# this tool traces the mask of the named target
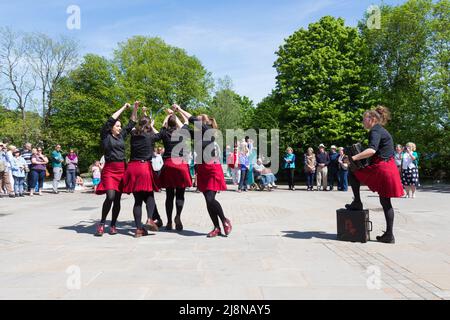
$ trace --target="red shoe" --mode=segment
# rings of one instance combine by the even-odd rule
[[[214,230],[208,233],[207,237],[210,238],[215,237],[219,235],[221,235],[221,231],[220,228],[215,228]]]
[[[109,230],[109,234],[112,235],[116,235],[118,233],[116,227],[114,226],[110,226]]]
[[[96,230],[95,236],[99,237],[103,236],[104,232],[104,224],[98,224]]]
[[[230,220],[226,219],[225,218],[225,222],[223,224],[225,235],[227,236],[231,233],[232,229],[232,226]]]
[[[157,232],[159,230],[158,226],[152,219],[148,219],[145,225],[145,229],[146,228],[150,231]]]

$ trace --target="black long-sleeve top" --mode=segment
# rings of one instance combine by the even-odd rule
[[[136,122],[130,120],[126,127],[122,129],[121,133],[118,137],[114,137],[111,132],[112,127],[114,126],[117,120],[111,117],[110,117],[102,128],[100,136],[101,136],[101,144],[104,154],[106,162],[121,162],[125,161],[125,140],[127,135],[129,134],[136,124]]]
[[[194,147],[197,153],[197,157],[199,157],[200,156],[198,151],[201,149],[202,154],[204,154],[205,149],[209,146],[211,153],[210,157],[213,158],[217,157],[216,151],[214,147],[213,147],[215,142],[215,137],[213,136],[212,135],[210,140],[205,140],[205,132],[213,128],[212,126],[204,124],[203,122],[198,120],[196,116],[192,116],[189,118],[189,122],[194,124],[194,125],[198,131],[200,128],[202,132],[202,140],[197,142],[194,138],[195,145]],[[202,161],[197,161],[197,163],[200,163],[204,161]],[[195,139],[195,134],[194,137]],[[201,124],[201,128],[200,127]]]
[[[162,140],[164,145],[164,150],[163,159],[174,157],[182,157],[184,156],[183,152],[186,153],[188,152],[186,143],[185,139],[191,137],[185,137],[179,130],[173,129],[168,129],[163,127],[159,133],[154,136],[156,141]],[[186,131],[186,133],[190,134],[188,125],[183,125],[181,129]],[[179,143],[183,144],[178,147],[178,152],[176,155],[173,150]],[[176,135],[179,134],[178,138],[177,140]]]
[[[385,160],[387,160],[394,156],[394,145],[392,137],[388,131],[383,127],[379,123],[370,130],[369,135],[369,148],[376,150],[376,155]]]
[[[328,152],[322,152],[324,153],[319,152],[316,156],[316,161],[317,165],[321,164],[325,164],[325,166],[328,166],[330,162],[330,158]]]
[[[158,141],[157,135],[152,132],[148,132],[146,133],[136,134],[132,134],[130,139],[131,149],[131,158],[130,156],[131,161],[151,161],[153,155],[154,145],[155,142]]]

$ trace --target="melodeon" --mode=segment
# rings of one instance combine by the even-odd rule
[[[353,162],[352,157],[362,152],[363,150],[361,143],[357,143],[345,148],[344,149],[344,153],[348,156],[349,164],[349,169],[353,172],[366,167],[370,165],[370,162],[368,158],[360,160],[354,161]]]

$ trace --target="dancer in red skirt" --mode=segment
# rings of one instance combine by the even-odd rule
[[[121,123],[118,119],[125,109],[131,107],[127,102],[124,106],[111,116],[101,130],[101,144],[104,154],[105,160],[105,164],[101,174],[101,181],[96,191],[96,194],[106,194],[106,198],[103,204],[101,220],[96,229],[96,236],[102,236],[104,233],[104,227],[107,217],[112,205],[112,219],[109,234],[113,235],[117,234],[116,225],[117,220],[120,210],[120,203],[122,192],[122,180],[126,165],[125,162],[125,144],[124,140],[134,127],[136,123],[136,115],[134,112],[127,126],[122,130]]]
[[[163,141],[165,151],[163,155],[164,164],[159,177],[159,186],[166,189],[166,200],[165,204],[167,217],[168,221],[166,226],[166,230],[172,230],[172,217],[174,198],[176,207],[175,226],[177,231],[183,231],[183,226],[181,219],[181,215],[185,199],[185,188],[193,186],[189,170],[189,165],[183,153],[186,149],[183,138],[180,134],[179,128],[185,129],[188,133],[188,123],[182,124],[172,110],[168,109],[168,115],[164,121],[162,129],[157,135],[158,139]]]
[[[379,106],[374,110],[365,111],[363,122],[364,126],[369,131],[369,147],[359,154],[351,157],[355,161],[371,157],[371,165],[349,174],[349,180],[354,196],[354,201],[345,208],[352,210],[362,210],[363,207],[360,196],[360,187],[361,183],[367,185],[371,191],[379,193],[380,201],[384,211],[387,227],[386,231],[382,236],[378,236],[377,241],[385,243],[395,243],[395,239],[393,234],[394,212],[391,202],[391,198],[395,198],[402,197],[404,193],[399,173],[394,160],[394,145],[392,137],[387,130],[383,127],[390,119],[390,111],[385,107]]]
[[[148,234],[147,229],[154,231],[158,231],[158,227],[152,219],[155,207],[154,191],[158,191],[155,181],[151,161],[154,146],[155,136],[155,132],[152,120],[144,115],[139,122],[139,126],[132,131],[130,140],[131,146],[131,158],[123,179],[123,192],[128,194],[133,193],[135,201],[133,211],[136,227],[135,237],[138,238]],[[146,204],[147,214],[147,222],[144,229],[142,222],[142,206],[144,202]],[[136,102],[133,112],[137,112],[139,102]]]
[[[204,194],[209,215],[214,225],[214,229],[208,233],[207,237],[214,237],[222,235],[219,222],[219,218],[223,225],[225,235],[228,236],[232,229],[231,221],[225,217],[223,210],[220,204],[215,198],[217,192],[227,189],[220,160],[214,147],[215,139],[213,135],[209,141],[205,136],[205,132],[211,129],[217,129],[217,123],[214,119],[205,114],[195,117],[190,114],[177,105],[173,105],[173,109],[178,112],[183,116],[184,120],[194,124],[195,130],[201,130],[203,138],[199,141],[194,141],[197,154],[197,182],[198,190]]]

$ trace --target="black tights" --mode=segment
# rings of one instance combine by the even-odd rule
[[[394,210],[391,203],[391,198],[388,198],[380,197],[380,202],[383,208],[384,214],[385,214],[386,224],[386,233],[389,235],[393,235],[394,214]]]
[[[216,193],[215,191],[207,191],[203,193],[206,201],[207,207],[208,212],[213,223],[215,228],[220,228],[219,219],[219,217],[223,224],[227,218],[224,215],[223,210],[219,202],[215,199]]]
[[[360,193],[360,183],[359,181],[350,170],[348,176],[348,181],[351,187],[352,187],[352,191],[354,196],[354,201],[357,202],[361,202]]]
[[[121,204],[120,206],[121,196],[123,194],[114,190],[107,190],[106,194],[106,198],[103,204],[102,211],[102,213],[101,224],[105,224],[107,216],[111,208],[111,206],[113,206],[112,211],[112,215],[111,226],[115,226],[120,212]]]
[[[142,204],[145,203],[146,205],[147,215],[148,219],[152,219],[152,216],[154,212],[155,206],[154,192],[137,192],[133,193],[135,200],[133,211],[134,218],[137,230],[138,229],[142,229]]]
[[[176,199],[175,203],[176,207],[176,216],[180,216],[183,208],[185,199],[184,197],[185,193],[185,189],[183,188],[166,188],[166,200],[165,204],[168,223],[172,223],[172,218],[173,204],[175,197]]]
[[[391,198],[380,197],[380,202],[383,208],[384,213],[386,222],[386,233],[389,235],[393,235],[394,214],[394,210],[391,203]],[[348,179],[349,177],[349,182],[352,188],[353,193],[355,202],[361,202],[360,193],[360,183],[358,179],[354,176],[352,172],[349,172]]]

